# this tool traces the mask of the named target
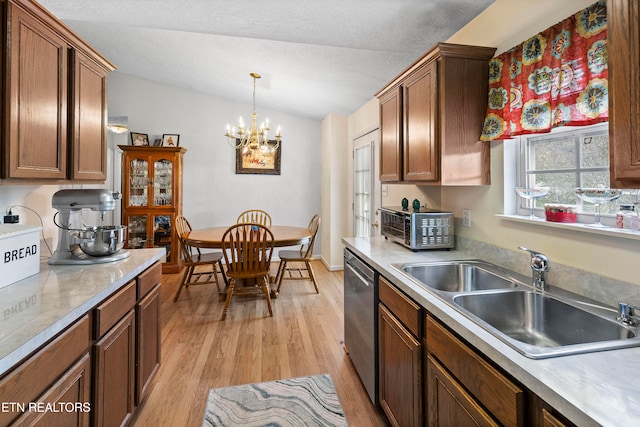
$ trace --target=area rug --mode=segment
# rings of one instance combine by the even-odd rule
[[[331,377],[327,374],[321,375],[212,389],[209,392],[202,427],[217,426],[268,426],[272,427],[327,426],[348,426]]]

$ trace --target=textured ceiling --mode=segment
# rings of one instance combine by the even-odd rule
[[[39,0],[41,4],[102,53],[124,73],[247,103],[252,103],[252,80],[248,73],[257,71],[263,77],[257,81],[256,105],[319,119],[330,113],[349,115],[372,98],[373,94],[437,42],[446,40],[491,4],[495,0],[275,0],[271,1],[233,0]]]

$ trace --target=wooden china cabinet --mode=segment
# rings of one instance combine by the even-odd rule
[[[182,261],[179,254],[177,237],[174,230],[174,221],[176,216],[182,214],[182,175],[183,155],[187,150],[182,147],[120,146],[123,151],[122,164],[122,184],[123,188],[122,221],[127,226],[126,247],[132,249],[151,247],[165,247],[167,255],[162,267],[163,273],[178,273],[182,268]]]

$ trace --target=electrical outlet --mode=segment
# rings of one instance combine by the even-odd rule
[[[469,209],[463,209],[462,212],[462,226],[465,227],[471,227],[471,210]]]

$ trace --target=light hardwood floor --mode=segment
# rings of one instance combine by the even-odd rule
[[[284,281],[279,298],[273,300],[274,316],[269,318],[265,298],[237,297],[232,300],[226,321],[219,321],[224,303],[218,301],[215,285],[193,286],[183,290],[177,303],[172,302],[180,280],[181,275],[163,275],[161,295],[162,341],[162,363],[146,398],[133,421],[133,426],[201,426],[208,389],[234,385],[329,373],[333,379],[348,422],[353,427],[387,426],[386,420],[380,409],[372,404],[350,361],[343,348],[343,271],[331,272],[319,261],[312,261],[321,293],[316,294],[310,281]]]

